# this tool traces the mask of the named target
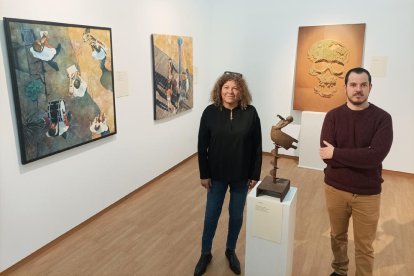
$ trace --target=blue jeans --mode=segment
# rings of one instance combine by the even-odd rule
[[[230,187],[229,220],[226,248],[231,250],[235,250],[238,237],[243,221],[243,214],[247,193],[248,191],[247,180],[231,183],[223,181],[211,180],[212,185],[207,194],[207,199],[204,224],[204,227],[202,239],[202,254],[206,254],[211,253],[212,244],[225,197],[228,187]]]

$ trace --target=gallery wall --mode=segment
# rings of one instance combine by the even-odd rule
[[[141,186],[195,153],[197,141],[197,128],[201,112],[208,102],[208,60],[209,56],[208,39],[210,8],[207,2],[189,0],[173,1],[150,0],[146,1],[81,1],[77,0],[64,2],[48,1],[42,2],[42,7],[35,1],[18,2],[9,0],[0,0],[0,65],[0,115],[1,119],[0,134],[0,272],[12,265]],[[21,166],[16,123],[2,17],[9,17],[107,27],[112,27],[113,61],[115,76],[119,72],[126,74],[128,81],[115,79],[115,90],[127,85],[129,96],[116,98],[116,114],[118,133],[110,137]],[[179,114],[173,119],[153,121],[153,99],[151,33],[182,35],[193,37],[195,75],[194,80],[194,109]],[[198,182],[193,184],[198,187]]]
[[[414,59],[411,47],[414,42],[414,3],[409,0],[385,1],[378,3],[373,0],[366,1],[328,2],[322,0],[310,1],[285,1],[263,0],[259,2],[243,0],[209,1],[196,0],[90,1],[42,2],[48,9],[40,9],[37,2],[29,1],[19,4],[11,0],[0,0],[0,16],[110,27],[112,31],[115,73],[119,72],[127,74],[128,82],[115,79],[115,89],[127,85],[129,96],[116,98],[116,107],[118,134],[26,165],[21,165],[7,53],[5,48],[4,29],[0,27],[0,98],[0,203],[0,272],[12,265],[154,178],[196,152],[198,123],[203,109],[208,103],[209,91],[217,77],[225,70],[243,72],[252,91],[253,102],[261,116],[264,151],[270,151],[272,145],[268,137],[271,125],[275,124],[277,114],[294,116],[293,132],[300,130],[301,113],[292,110],[297,35],[299,26],[356,23],[367,23],[364,53],[364,64],[369,70],[372,59],[379,56],[388,58],[386,76],[373,79],[374,86],[370,98],[372,102],[390,112],[394,120],[394,145],[384,164],[385,169],[414,173],[414,145],[411,141],[414,133],[414,91],[409,82],[413,73]],[[174,118],[153,122],[152,72],[150,35],[153,33],[184,35],[193,37],[194,61],[194,108]]]
[[[394,132],[394,141],[391,151],[384,162],[384,169],[414,173],[414,145],[412,141],[414,133],[414,88],[410,83],[414,70],[414,53],[411,48],[414,43],[414,2],[409,0],[385,1],[377,1],[373,0],[363,1],[352,0],[348,1],[282,1],[266,0],[258,1],[246,1],[228,0],[226,1],[216,1],[213,7],[211,41],[215,41],[211,48],[213,56],[212,74],[220,74],[221,68],[230,66],[232,70],[242,72],[246,78],[253,93],[253,103],[258,110],[262,122],[263,142],[263,150],[268,152],[274,147],[269,135],[271,126],[277,122],[276,113],[283,116],[292,115],[295,119],[294,123],[286,128],[299,129],[301,122],[301,112],[292,110],[298,28],[302,26],[309,26],[366,23],[365,42],[363,57],[363,66],[370,70],[374,68],[372,63],[378,56],[387,58],[386,74],[382,77],[373,76],[373,86],[369,101],[389,112],[393,116]]]

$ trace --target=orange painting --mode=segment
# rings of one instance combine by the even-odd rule
[[[325,112],[346,102],[346,97],[344,91],[344,78],[347,71],[352,68],[361,66],[365,32],[365,24],[345,24],[341,25],[313,26],[299,27],[296,67],[294,98],[293,110]]]

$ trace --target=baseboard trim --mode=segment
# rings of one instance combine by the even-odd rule
[[[407,177],[414,177],[414,173],[403,172],[390,170],[384,169],[383,168],[383,172],[386,173],[397,175],[399,175]]]

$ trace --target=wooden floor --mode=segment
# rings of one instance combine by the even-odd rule
[[[206,191],[200,186],[196,156],[190,159],[148,185],[135,192],[121,202],[46,248],[38,252],[11,268],[5,271],[3,275],[101,275],[192,275],[200,253],[202,227],[206,196]],[[294,251],[293,275],[302,276],[328,275],[332,272],[330,266],[331,254],[329,236],[329,224],[324,202],[323,185],[323,172],[297,167],[297,160],[280,157],[278,176],[291,179],[292,185],[298,187],[297,212]],[[375,275],[382,276],[407,276],[414,275],[414,175],[385,172],[380,222],[375,246],[376,252]],[[226,275],[234,275],[230,270],[224,255],[228,215],[227,210],[228,198],[227,196],[213,246],[213,258],[205,275],[215,276]],[[245,224],[239,238],[237,253],[240,259],[243,271],[245,248]],[[354,245],[351,240],[349,254],[351,259],[349,275],[354,275],[355,267],[353,256]],[[270,156],[264,155],[262,177],[266,176],[270,168]]]

